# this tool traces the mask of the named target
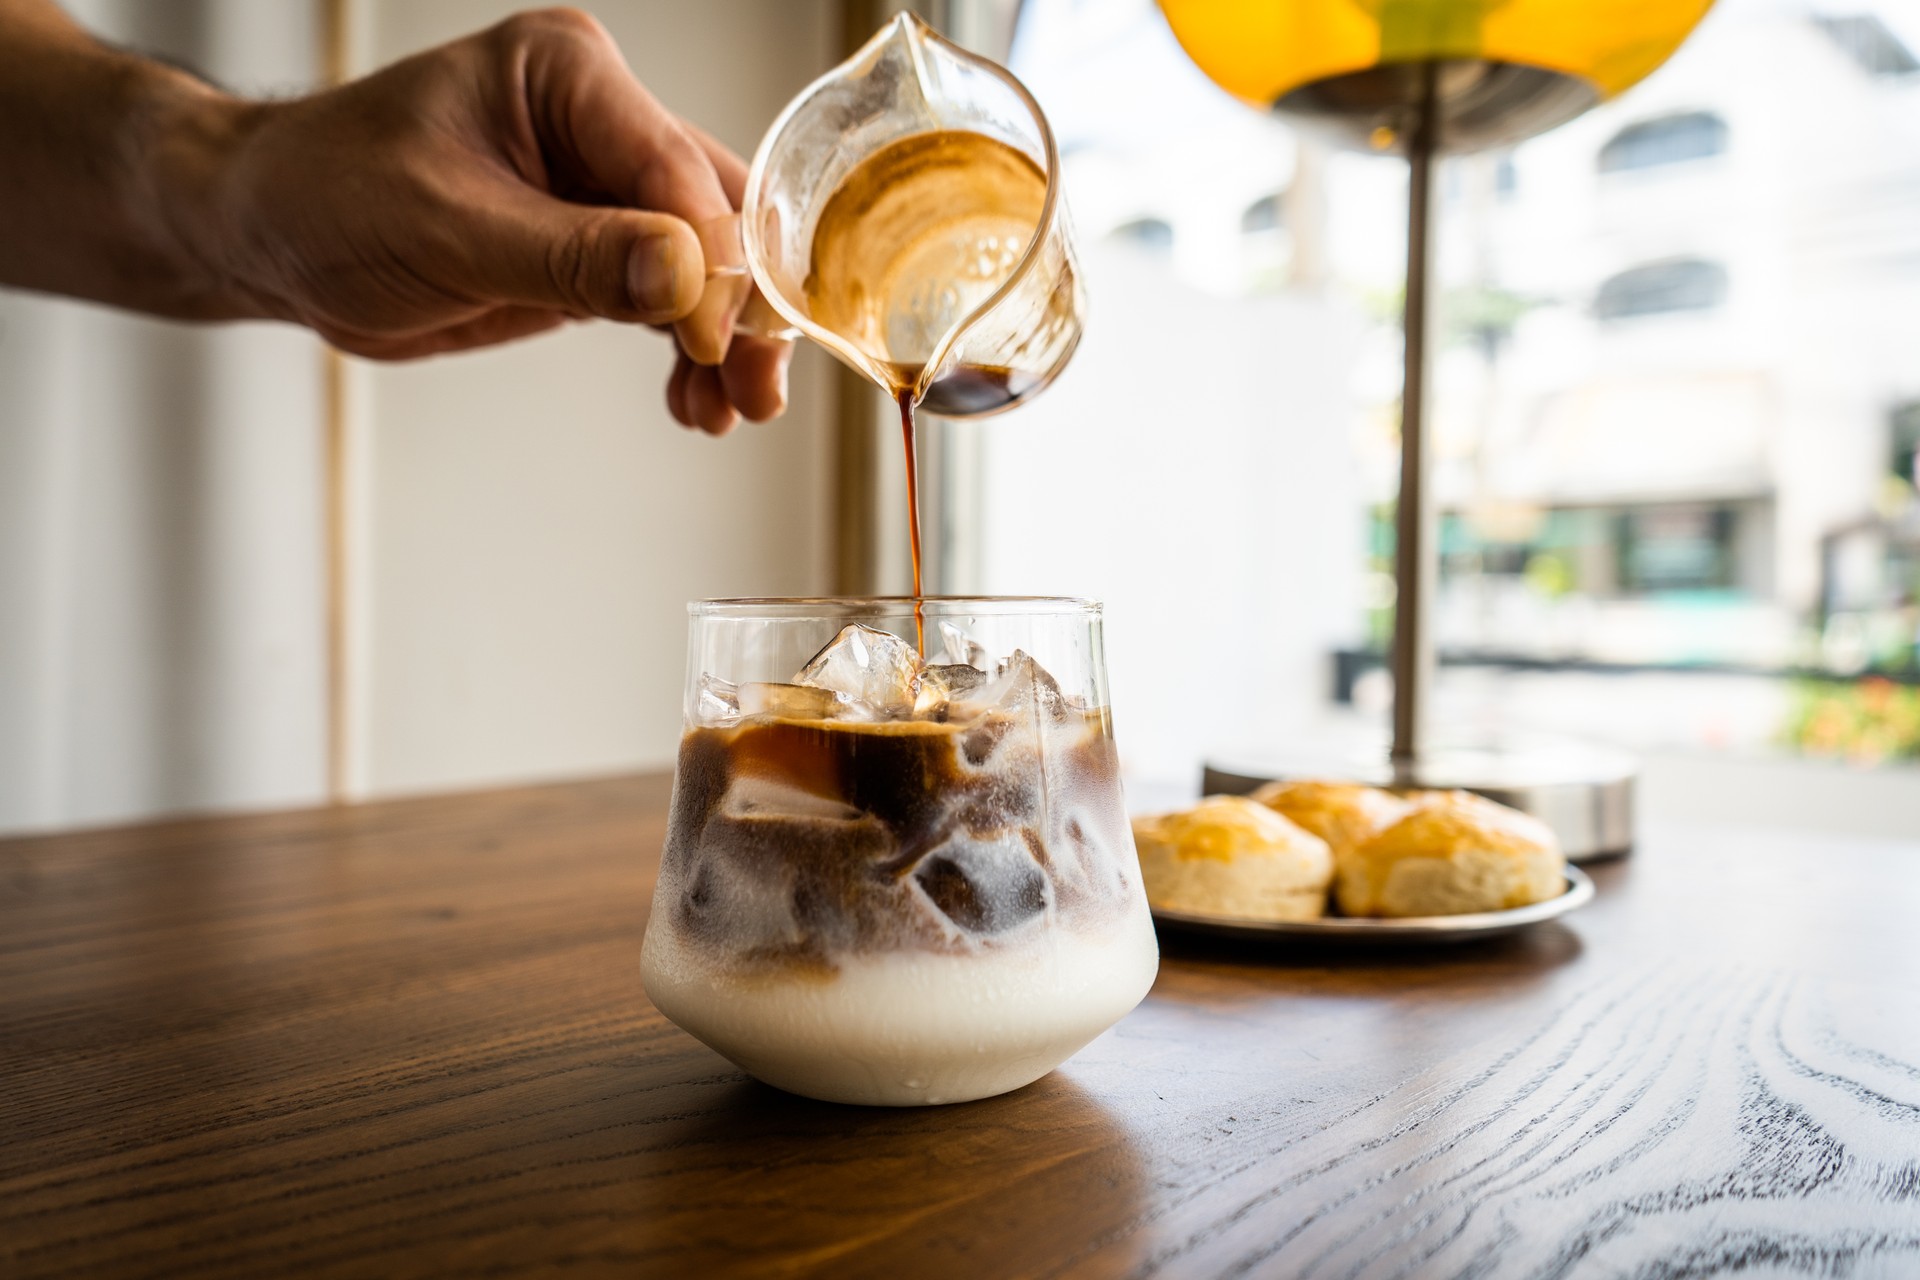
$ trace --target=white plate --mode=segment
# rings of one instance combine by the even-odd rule
[[[1341,944],[1390,945],[1398,946],[1463,942],[1503,935],[1558,917],[1591,901],[1595,891],[1592,880],[1576,866],[1565,867],[1566,891],[1549,900],[1509,910],[1458,915],[1385,919],[1332,917],[1294,921],[1257,921],[1152,909],[1155,921],[1187,931],[1239,938],[1280,939]]]

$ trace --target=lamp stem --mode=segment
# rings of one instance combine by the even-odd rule
[[[1425,709],[1435,663],[1429,604],[1437,576],[1437,558],[1428,481],[1429,321],[1430,317],[1432,181],[1437,151],[1437,64],[1430,61],[1421,65],[1422,88],[1405,133],[1410,166],[1407,257],[1403,321],[1404,355],[1399,492],[1396,510],[1396,598],[1391,660],[1394,688],[1391,760],[1396,780],[1410,784],[1424,734]]]

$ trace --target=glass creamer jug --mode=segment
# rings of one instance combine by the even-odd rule
[[[786,321],[890,393],[944,416],[974,417],[998,412],[1043,389],[1063,368],[1080,339],[1085,297],[1059,180],[1059,158],[1051,130],[1033,97],[1006,69],[960,48],[905,12],[877,33],[857,54],[804,90],[775,121],[753,159],[743,203],[741,237],[746,265],[761,296]]]

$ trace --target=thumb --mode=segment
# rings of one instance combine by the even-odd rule
[[[641,210],[577,205],[528,189],[489,211],[469,241],[472,286],[488,302],[547,308],[575,316],[664,325],[691,314],[701,298],[705,282],[704,255],[692,226],[670,214]]]

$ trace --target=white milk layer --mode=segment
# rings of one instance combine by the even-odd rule
[[[1157,943],[1143,898],[1109,929],[1089,937],[1055,925],[1012,947],[962,955],[907,951],[840,958],[836,976],[773,975],[723,977],[658,918],[648,926],[641,969],[647,993],[669,1019],[763,1082],[803,1096],[841,1103],[905,1106],[969,1101],[1014,1090],[1048,1073],[1138,1004],[1153,983],[1158,961]]]

